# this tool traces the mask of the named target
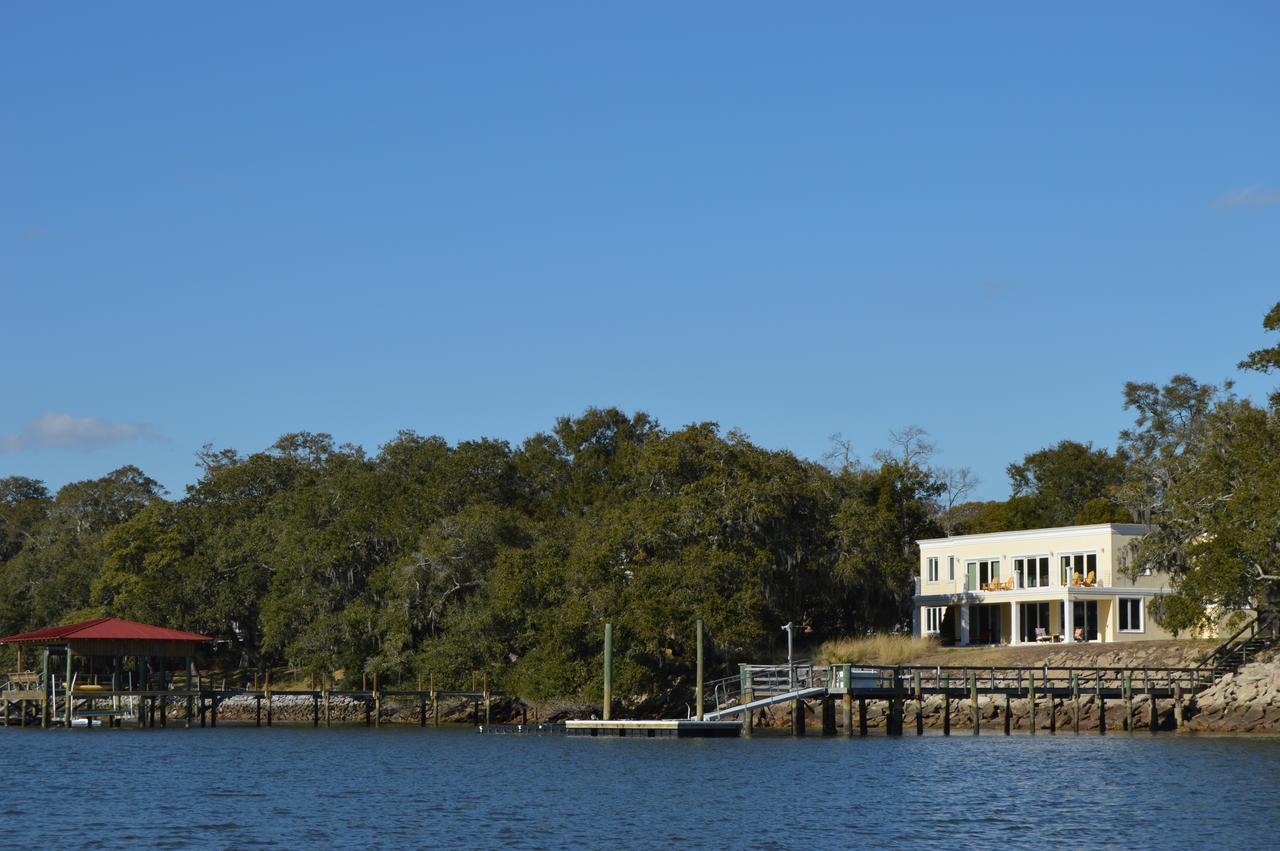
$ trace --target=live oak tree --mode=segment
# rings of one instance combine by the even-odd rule
[[[1232,610],[1277,608],[1280,594],[1280,394],[1272,393],[1267,408],[1235,397],[1230,389],[1201,384],[1180,374],[1163,387],[1133,383],[1126,388],[1126,404],[1137,411],[1136,425],[1122,436],[1132,458],[1129,478],[1121,492],[1135,513],[1158,524],[1156,530],[1141,541],[1129,565],[1132,572],[1149,565],[1165,569],[1171,574],[1174,593],[1162,602],[1156,613],[1161,623],[1176,631],[1207,628]],[[1240,364],[1242,368],[1268,372],[1280,363],[1280,346],[1255,351]],[[1268,313],[1263,326],[1273,332],[1280,326],[1280,303]]]

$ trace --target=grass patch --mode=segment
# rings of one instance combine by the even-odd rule
[[[826,642],[819,648],[818,655],[822,664],[836,664],[853,663],[891,665],[907,663],[936,651],[939,645],[934,638],[919,638],[908,635],[877,634],[868,637],[839,639]]]

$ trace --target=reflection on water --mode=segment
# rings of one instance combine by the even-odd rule
[[[1269,844],[1279,803],[1280,739],[1170,735],[916,737],[855,739],[639,740],[491,737],[459,730],[262,728],[223,727],[215,730],[0,730],[5,766],[21,781],[0,805],[0,816],[9,836],[25,845],[130,847],[145,844],[162,847],[331,844],[341,842],[364,846],[707,846],[826,847],[859,843],[896,846],[1113,846]]]

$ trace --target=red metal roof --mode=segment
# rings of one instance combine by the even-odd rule
[[[78,623],[48,628],[31,632],[0,638],[0,644],[21,643],[47,644],[75,640],[98,639],[123,640],[204,642],[213,640],[207,636],[143,624],[117,618],[105,617]]]

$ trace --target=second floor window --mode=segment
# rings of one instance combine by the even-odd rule
[[[1097,553],[1077,553],[1061,556],[1061,581],[1063,585],[1080,586],[1088,587],[1097,584]]]
[[[930,557],[927,561],[927,582],[937,582],[939,578],[939,559],[936,557]]]
[[[1014,569],[1021,587],[1030,588],[1047,587],[1049,583],[1049,557],[1024,557],[1014,559]]]

